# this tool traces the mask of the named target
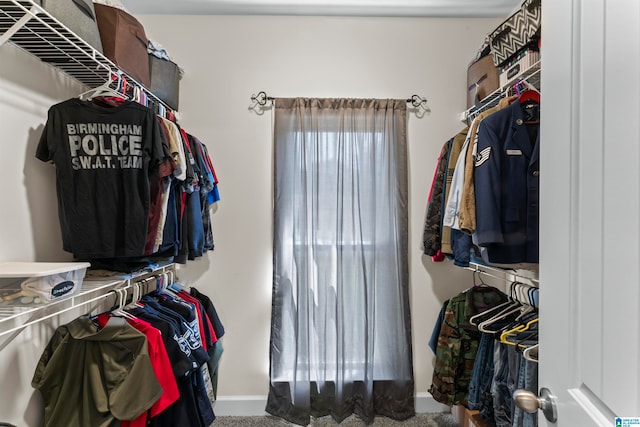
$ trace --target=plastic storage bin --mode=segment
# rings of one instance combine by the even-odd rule
[[[0,304],[23,304],[46,303],[58,300],[74,294],[81,288],[86,271],[90,264],[85,262],[57,263],[22,262],[0,262]]]

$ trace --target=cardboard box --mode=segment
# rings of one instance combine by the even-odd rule
[[[456,420],[460,426],[466,426],[468,421],[468,417],[467,413],[468,409],[462,405],[455,405],[451,407],[451,412],[453,416]]]
[[[483,419],[480,415],[478,411],[469,411],[467,414],[467,424],[464,424],[465,427],[495,427],[495,425]]]

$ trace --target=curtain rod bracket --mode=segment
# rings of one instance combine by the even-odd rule
[[[268,102],[273,102],[274,98],[267,96],[266,92],[265,91],[261,91],[256,95],[252,94],[251,99],[252,102],[256,103],[261,106],[265,106]]]
[[[427,108],[427,99],[416,94],[415,94],[410,97],[410,98],[406,100],[406,102],[411,104],[414,108],[418,108],[422,107],[423,108]]]

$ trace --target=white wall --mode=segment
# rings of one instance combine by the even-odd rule
[[[265,396],[268,389],[268,359],[272,268],[272,167],[271,112],[260,116],[249,110],[250,95],[264,89],[271,96],[404,98],[416,93],[428,97],[431,113],[422,118],[409,116],[410,210],[410,257],[414,360],[417,393],[425,394],[431,382],[433,355],[426,345],[442,302],[471,285],[472,275],[447,263],[435,264],[421,254],[421,240],[427,197],[437,157],[443,143],[462,127],[455,115],[465,108],[466,65],[485,35],[500,19],[446,19],[298,17],[197,17],[139,16],[149,35],[165,46],[185,71],[181,87],[182,125],[208,145],[219,177],[222,200],[213,211],[216,251],[180,269],[180,278],[197,285],[214,299],[226,328],[219,386],[219,396]],[[53,168],[32,158],[49,105],[81,92],[79,86],[8,45],[0,47],[0,122],[5,140],[1,166],[3,204],[0,223],[1,237],[0,260],[67,260],[70,256],[62,252],[58,229]],[[54,324],[47,324],[35,331],[26,331],[8,344],[0,343],[0,420],[24,426],[37,425],[38,400],[29,386],[33,368]]]

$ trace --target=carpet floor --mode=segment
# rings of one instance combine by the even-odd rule
[[[402,422],[395,421],[384,417],[377,417],[371,427],[377,427],[399,426],[404,427],[459,427],[459,425],[451,414],[445,413],[434,413],[430,414],[418,414],[412,418]],[[247,417],[231,417],[221,416],[217,418],[212,427],[277,427],[292,426],[295,425],[274,416]],[[325,417],[312,419],[310,426],[317,427],[328,427],[332,426],[351,427],[356,427],[365,426],[364,422],[355,416],[351,416],[338,425],[331,417]]]

